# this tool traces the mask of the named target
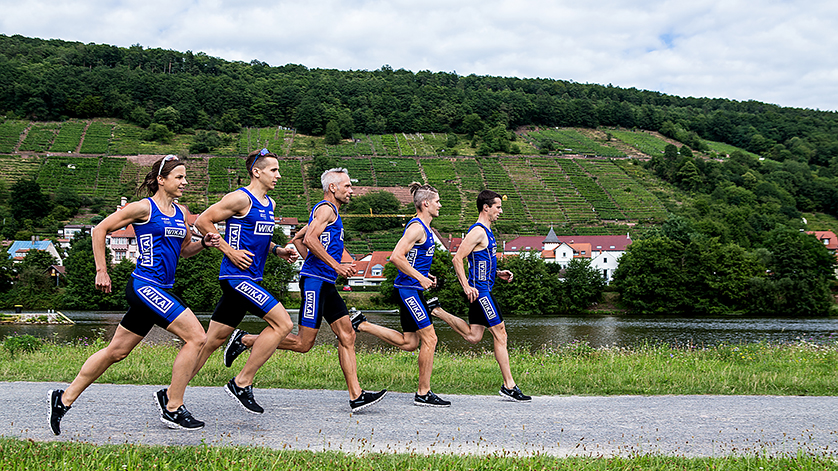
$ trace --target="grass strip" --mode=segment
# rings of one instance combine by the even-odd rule
[[[710,394],[733,395],[838,395],[835,366],[838,362],[838,343],[829,340],[822,343],[799,342],[780,344],[760,343],[706,347],[650,345],[593,348],[583,341],[534,349],[527,346],[510,347],[510,358],[515,379],[529,395],[661,395]],[[328,389],[343,390],[345,386],[335,345],[319,345],[306,354],[279,351],[260,369],[254,385],[259,388]],[[70,382],[90,355],[107,344],[101,339],[81,340],[65,344],[47,342],[37,351],[12,355],[10,351],[0,350],[0,374],[4,381],[47,381]],[[442,346],[434,357],[433,388],[448,394],[495,394],[501,381],[499,369],[490,350],[478,349],[469,353],[450,353]],[[418,376],[417,352],[402,352],[390,347],[358,351],[358,373],[361,384],[403,392],[414,392]],[[168,384],[178,345],[141,345],[126,360],[112,366],[98,382],[117,384]],[[196,386],[218,386],[229,380],[231,369],[223,367],[219,348],[189,385]],[[241,357],[232,369],[236,371],[245,363]]]
[[[774,469],[817,470],[838,468],[831,458],[801,453],[791,456],[743,456],[694,458],[642,455],[627,457],[581,457],[559,458],[541,455],[521,457],[510,454],[482,456],[470,455],[434,454],[430,455],[369,453],[359,455],[334,452],[321,452],[278,450],[255,447],[165,446],[127,445],[94,445],[69,442],[55,442],[45,443],[4,438],[0,438],[0,470],[20,470],[53,469],[87,471],[112,470],[164,470],[199,469],[203,471],[226,470],[374,470],[494,470],[670,470],[751,470]]]

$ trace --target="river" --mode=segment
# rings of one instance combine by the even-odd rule
[[[838,336],[838,318],[747,318],[737,317],[715,318],[650,317],[634,316],[583,316],[521,317],[517,316],[506,319],[510,345],[537,349],[544,345],[555,345],[581,341],[587,342],[592,346],[632,346],[646,342],[654,344],[713,346],[723,343],[738,344],[765,341],[775,343],[803,340],[820,342]],[[0,338],[17,334],[28,334],[61,342],[100,337],[110,339],[124,312],[65,311],[66,315],[75,321],[75,325],[0,325]],[[438,319],[433,319],[440,345],[452,352],[480,348],[491,349],[491,336],[487,331],[483,341],[475,347],[465,341]],[[372,322],[400,330],[399,315],[367,312],[366,316]],[[174,342],[175,337],[156,326],[144,341],[154,343]],[[258,332],[266,325],[261,319],[248,315],[240,327],[251,332]],[[387,345],[371,335],[360,333],[356,339],[359,346],[376,347]],[[316,343],[335,343],[335,338],[324,321]],[[209,323],[210,313],[197,315],[205,327]],[[297,314],[292,311],[291,318],[296,322]]]

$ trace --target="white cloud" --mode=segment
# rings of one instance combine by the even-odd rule
[[[109,1],[105,0],[53,2],[0,0],[2,33],[129,46],[138,43],[148,47],[200,51],[230,60],[260,60],[275,65],[297,63],[312,67],[346,69],[376,69],[385,64],[410,70],[455,71],[463,75],[471,74],[551,78],[655,90],[683,96],[703,96],[762,101],[791,106],[838,110],[838,62],[833,53],[838,47],[838,36],[831,33],[838,25],[838,3],[825,1],[739,0],[652,1],[540,2],[529,0],[398,1],[360,0],[355,1],[311,0],[304,2],[197,0]]]

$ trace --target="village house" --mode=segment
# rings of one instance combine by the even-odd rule
[[[51,240],[40,241],[37,237],[33,237],[32,240],[26,241],[13,241],[7,250],[8,256],[12,259],[14,263],[20,263],[29,251],[38,250],[45,251],[55,258],[57,260],[56,265],[61,266],[63,265],[63,258]]]

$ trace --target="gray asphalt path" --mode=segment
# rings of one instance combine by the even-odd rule
[[[795,454],[799,451],[833,456],[838,448],[838,397],[712,396],[623,396],[601,397],[560,396],[534,397],[531,403],[509,403],[497,395],[475,396],[441,395],[453,403],[449,409],[414,407],[411,394],[390,392],[379,404],[359,413],[350,413],[346,391],[266,389],[255,389],[255,398],[267,411],[261,415],[249,414],[219,387],[188,387],[185,402],[194,416],[208,424],[200,431],[169,430],[160,420],[152,395],[160,386],[94,384],[80,398],[62,421],[62,435],[55,437],[47,427],[47,389],[64,388],[67,384],[10,382],[0,384],[0,435],[42,441],[79,441],[101,444],[220,445],[252,445],[278,449],[335,450],[352,453],[397,452],[472,454],[506,453],[524,457],[532,454],[601,456],[655,454],[682,456],[720,456],[732,454]]]

